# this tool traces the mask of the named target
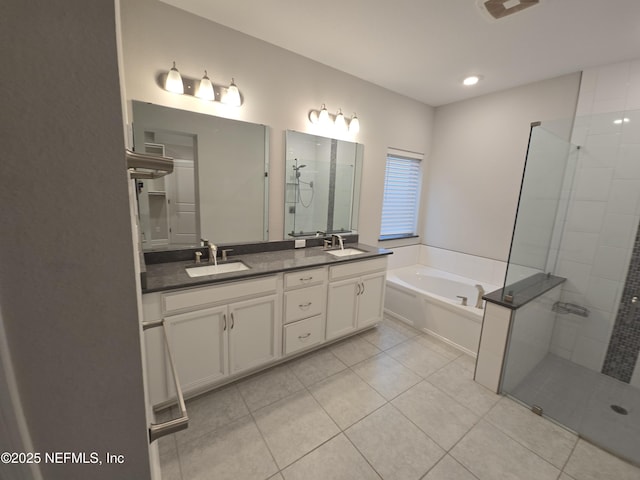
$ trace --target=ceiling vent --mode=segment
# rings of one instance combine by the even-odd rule
[[[491,15],[495,19],[501,19],[535,5],[539,3],[539,0],[481,0],[477,3],[482,3],[481,8]]]

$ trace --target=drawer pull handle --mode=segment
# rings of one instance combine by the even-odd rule
[[[313,276],[308,276],[310,277],[304,277],[299,279],[301,283],[302,282],[308,282],[312,280],[313,280]]]
[[[227,325],[226,314],[223,314],[223,331],[226,331],[227,327]]]
[[[357,285],[357,289],[356,296],[359,296],[361,293],[361,285],[359,282]]]
[[[361,284],[362,286],[361,294],[364,294],[365,292],[365,284],[363,283]]]
[[[310,337],[311,333],[309,332],[304,335],[300,335],[297,337],[301,340],[303,340],[309,337]]]
[[[234,318],[234,314],[232,312],[231,314],[231,324],[230,329],[233,329],[235,324]]]
[[[299,308],[305,310],[309,308],[312,304],[312,302],[308,302],[305,304],[299,304]]]

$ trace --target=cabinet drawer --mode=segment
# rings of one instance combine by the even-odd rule
[[[271,276],[256,279],[226,283],[208,287],[193,288],[191,289],[168,293],[162,295],[162,308],[164,313],[167,313],[189,309],[222,302],[227,302],[233,299],[263,294],[274,293],[277,287],[277,276]]]
[[[330,280],[334,280],[339,279],[362,275],[367,273],[386,270],[387,266],[387,257],[383,256],[372,260],[354,262],[350,262],[342,265],[330,266],[329,273]]]
[[[325,281],[327,277],[327,272],[326,268],[317,268],[319,269],[304,270],[288,273],[284,275],[284,285],[285,289],[289,289],[299,287],[312,285],[321,283]]]
[[[289,324],[284,327],[284,354],[286,355],[318,344],[324,341],[324,334],[323,315],[317,316]]]
[[[313,287],[308,287],[284,293],[285,301],[285,310],[284,323],[288,323],[305,318],[317,315],[323,312],[326,301],[326,288],[323,284]]]

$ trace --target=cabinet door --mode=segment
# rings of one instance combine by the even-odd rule
[[[344,335],[356,329],[357,299],[356,295],[359,283],[359,279],[350,279],[342,281],[330,283],[328,289],[327,315],[326,322],[326,338],[327,340]]]
[[[360,293],[358,296],[358,328],[365,327],[382,320],[382,316],[384,301],[385,273],[374,273],[374,274],[363,276],[360,280]]]
[[[229,305],[229,333],[230,373],[234,373],[254,367],[277,358],[278,354],[279,336],[278,332],[280,323],[277,319],[276,313],[280,316],[276,295],[272,295]]]
[[[228,330],[227,308],[223,306],[196,311],[164,318],[167,329],[167,337],[182,389],[184,393],[188,392],[215,382],[228,374],[226,342],[225,338]],[[171,375],[170,367],[167,367],[168,375],[168,390],[175,395],[173,379]]]
[[[385,285],[385,273],[378,273],[365,276],[360,279],[361,288],[358,297],[358,314],[357,327],[360,328],[378,322],[382,320],[383,312],[384,293]]]

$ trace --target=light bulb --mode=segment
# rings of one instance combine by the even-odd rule
[[[327,110],[324,104],[323,103],[318,117],[320,125],[325,126],[329,124],[330,120],[330,118]]]
[[[227,93],[226,94],[224,103],[230,105],[239,107],[241,104],[241,100],[240,93],[237,87],[234,82],[233,77],[230,85],[227,89]]]
[[[474,85],[478,83],[480,79],[480,77],[476,75],[474,75],[472,76],[467,77],[463,80],[463,84],[466,86],[470,86]]]
[[[201,80],[199,86],[196,96],[204,100],[208,100],[213,101],[215,97],[214,91],[212,83],[209,78],[206,69],[204,75]]]
[[[178,94],[184,94],[184,88],[181,76],[175,65],[175,60],[173,66],[168,73],[165,83],[165,89],[170,92]]]
[[[357,134],[360,130],[360,126],[359,121],[355,113],[354,114],[349,124],[349,133],[353,134]]]
[[[347,130],[347,125],[343,114],[340,108],[335,119],[335,125],[338,131],[341,132],[346,132]]]

